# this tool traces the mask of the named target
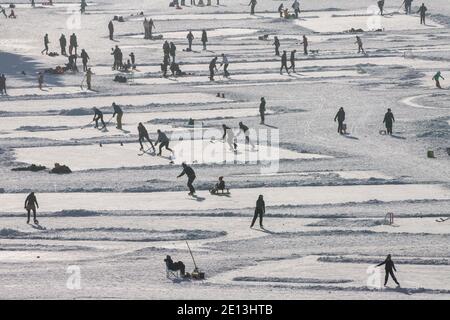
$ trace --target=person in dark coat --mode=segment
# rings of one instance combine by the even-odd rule
[[[427,8],[424,4],[423,2],[417,13],[420,13],[420,24],[422,24],[426,25],[426,13],[428,9]]]
[[[36,208],[39,208],[39,206],[35,195],[34,192],[31,192],[27,197],[25,201],[24,207],[27,211],[27,225],[30,221],[30,212],[33,211],[34,223],[38,223],[36,216]]]
[[[163,44],[163,54],[165,59],[167,56],[169,63],[170,61],[170,45],[168,41],[165,41]]]
[[[153,150],[154,153],[156,150],[150,138],[147,130],[142,123],[139,123],[138,125],[139,141],[140,145],[140,149],[141,151],[144,150],[144,147],[142,143],[144,140],[145,139],[149,142]]]
[[[185,163],[182,163],[183,170],[180,175],[177,176],[177,178],[179,178],[186,174],[188,178],[187,187],[188,185],[189,191],[190,189],[189,195],[194,195],[195,193],[195,188],[193,187],[193,183],[196,178],[196,176],[194,170],[189,166]]]
[[[260,116],[261,121],[260,124],[264,124],[265,122],[265,117],[266,105],[266,101],[264,97],[261,97],[260,102],[259,110]]]
[[[94,107],[93,109],[94,113],[94,117],[92,121],[95,121],[95,128],[98,128],[98,121],[100,120],[103,126],[103,128],[107,126],[106,125],[103,118],[103,114],[98,108]]]
[[[406,15],[411,14],[412,10],[411,12],[412,4],[413,0],[406,0],[404,1],[405,9],[405,13],[408,14]]]
[[[363,43],[360,37],[358,36],[356,36],[356,42],[354,43],[358,44],[358,53],[361,53],[361,51],[364,55],[365,53],[365,51],[363,47]]]
[[[337,113],[334,119],[335,122],[338,121],[338,133],[343,134],[344,134],[344,126],[345,116],[345,112],[342,106]]]
[[[394,116],[389,107],[384,117],[383,124],[384,122],[387,130],[387,134],[392,135],[392,132],[393,122],[395,122]]]
[[[108,24],[109,35],[109,39],[112,40],[113,40],[114,32],[114,25],[112,21],[112,19]]]
[[[280,56],[279,50],[280,44],[280,42],[277,36],[274,37],[274,41],[273,45],[275,46],[275,54],[276,56]]]
[[[187,38],[188,42],[188,50],[186,51],[192,51],[192,44],[194,37],[191,31],[189,31],[189,32],[186,38]]]
[[[176,47],[174,43],[172,42],[170,42],[170,47],[169,51],[170,55],[172,58],[172,62],[175,62],[176,52]]]
[[[6,81],[6,76],[3,74],[1,74],[0,77],[0,94],[5,94],[6,96],[7,92]]]
[[[88,68],[87,66],[88,62],[90,59],[89,55],[87,53],[83,48],[80,55],[81,56],[83,65],[83,71],[86,72]]]
[[[218,70],[216,65],[218,57],[214,57],[211,61],[209,65],[209,69],[210,75],[209,79],[212,81],[214,81],[214,72]]]
[[[117,125],[116,128],[120,130],[122,130],[122,123],[123,111],[120,106],[113,102],[112,104],[113,110],[113,114],[112,118],[115,118],[113,117],[117,116],[116,121],[117,121]]]
[[[45,54],[44,53],[48,55],[49,48],[48,45],[50,43],[49,39],[48,34],[45,34],[44,39],[44,48],[41,52],[41,54]]]
[[[383,0],[381,0],[377,2],[380,12],[381,16],[383,16],[384,7],[385,1]]]
[[[397,272],[394,263],[391,258],[391,254],[388,254],[386,260],[376,266],[378,267],[384,265],[385,265],[385,279],[384,286],[386,286],[390,275],[394,281],[399,287],[400,285],[396,278],[394,274],[394,271]]]
[[[159,151],[158,155],[161,156],[162,152],[162,148],[165,147],[165,149],[173,153],[173,150],[169,148],[170,139],[169,139],[165,133],[158,129],[157,131],[158,135],[157,141],[156,141],[155,145],[156,147],[159,143]]]
[[[303,44],[304,50],[304,55],[308,55],[308,40],[306,36],[307,35],[303,35],[303,41],[299,44]]]
[[[256,203],[256,205],[254,215],[250,228],[252,228],[254,225],[258,217],[259,217],[259,223],[261,228],[263,228],[263,217],[265,213],[265,203],[263,197],[263,195],[259,195],[259,197]]]
[[[75,50],[75,55],[77,55],[77,49],[78,45],[77,41],[77,37],[74,32],[70,37],[69,42],[69,53],[71,56],[74,48]]]
[[[64,34],[61,34],[61,38],[60,36],[59,40],[61,51],[61,55],[67,55],[66,50],[67,41]]]
[[[296,50],[292,50],[294,51],[291,51],[290,57],[290,61],[291,65],[289,68],[290,69],[292,69],[295,74],[295,58]]]
[[[250,0],[249,6],[251,7],[251,13],[249,14],[254,15],[255,13],[255,9],[257,2],[257,0]]]
[[[283,12],[284,6],[282,2],[278,8],[278,11],[280,15],[280,18],[284,17],[283,16]]]
[[[203,45],[203,50],[207,50],[207,45],[208,39],[206,30],[203,30],[202,33],[201,41]]]
[[[165,260],[164,258],[164,260],[168,269],[172,271],[180,271],[181,276],[184,277],[185,275],[185,266],[183,262],[182,261],[174,262],[173,261],[171,257],[172,256],[167,255]]]
[[[285,68],[287,73],[288,73],[289,76],[289,70],[287,64],[287,55],[286,51],[283,51],[283,53],[281,57],[281,64],[280,73],[282,76],[282,72],[283,68]]]

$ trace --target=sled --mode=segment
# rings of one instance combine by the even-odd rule
[[[231,194],[229,190],[229,188],[224,188],[226,189],[217,190],[211,189],[210,191],[211,195],[215,195],[219,196],[224,195],[229,195]]]

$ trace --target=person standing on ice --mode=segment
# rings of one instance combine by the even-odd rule
[[[106,125],[104,121],[103,114],[98,108],[94,107],[92,109],[94,112],[94,117],[92,121],[95,121],[95,128],[98,128],[98,121],[100,120],[103,126],[102,129],[106,127]]]
[[[144,147],[142,143],[144,140],[145,139],[149,142],[154,152],[156,151],[154,146],[150,138],[147,130],[142,123],[139,123],[138,126],[139,140],[140,146],[140,150],[143,151],[144,149]]]
[[[27,197],[25,201],[24,207],[27,211],[27,225],[30,221],[30,214],[32,210],[33,212],[34,223],[36,224],[39,222],[38,221],[36,217],[36,208],[39,208],[39,206],[35,195],[34,192],[31,192]]]
[[[159,151],[158,156],[161,156],[162,152],[162,148],[165,147],[165,149],[173,153],[173,150],[169,148],[170,139],[169,139],[165,133],[158,129],[157,131],[158,137],[156,142],[155,145],[156,147],[159,143]]]
[[[420,13],[420,24],[422,24],[426,25],[426,13],[428,9],[427,8],[424,4],[423,2],[417,13]]]
[[[226,141],[230,148],[230,150],[234,152],[237,151],[237,145],[235,142],[235,136],[233,130],[229,127],[224,124],[222,126],[224,134],[223,132],[222,140],[225,142]]]
[[[391,254],[388,254],[385,261],[384,261],[376,266],[378,267],[384,265],[385,265],[385,279],[384,286],[386,286],[390,275],[399,288],[400,286],[400,285],[396,278],[394,274],[394,271],[397,272],[395,265],[391,258]]]
[[[92,90],[91,83],[92,79],[92,75],[94,74],[91,69],[92,68],[88,68],[86,72],[85,78],[86,77],[87,88],[88,90]]]
[[[88,69],[87,64],[90,59],[89,55],[87,53],[83,48],[80,55],[82,59],[83,69],[83,70],[85,73]]]
[[[337,113],[334,119],[335,122],[338,121],[338,133],[340,134],[344,134],[344,126],[345,116],[345,112],[342,106]]]
[[[276,56],[280,56],[279,50],[280,44],[280,42],[277,36],[274,37],[274,42],[275,43],[271,44],[275,46],[275,54]]]
[[[81,0],[80,9],[81,14],[84,14],[87,6],[87,4],[85,0]]]
[[[43,72],[39,72],[38,75],[38,86],[41,91],[42,89],[42,88],[44,81],[44,76]]]
[[[195,193],[196,192],[194,186],[193,188],[193,183],[196,178],[196,175],[194,170],[189,166],[185,163],[183,161],[182,166],[183,170],[180,175],[177,176],[177,178],[179,178],[186,174],[188,178],[187,187],[188,185],[189,191],[190,189],[189,195],[193,196]]]
[[[284,7],[283,3],[281,3],[278,8],[278,11],[280,15],[280,18],[284,17],[283,16],[283,11]]]
[[[251,8],[251,10],[250,14],[253,15],[255,14],[255,9],[257,2],[257,0],[250,0],[250,2],[248,6],[252,7]]]
[[[261,121],[260,124],[264,124],[265,122],[266,103],[266,101],[264,97],[261,97],[260,102],[259,110],[260,116]]]
[[[223,52],[222,55],[222,61],[220,65],[221,68],[223,65],[224,76],[228,78],[230,74],[229,74],[228,70],[229,62],[227,55],[226,56]]]
[[[48,34],[45,34],[44,39],[44,48],[41,52],[41,54],[44,54],[44,52],[48,55],[49,48],[48,46],[50,42],[49,39]]]
[[[298,19],[300,11],[300,5],[298,0],[295,0],[293,4],[292,5],[293,10],[294,8],[294,12],[296,19]]]
[[[207,51],[207,45],[208,39],[206,30],[203,30],[202,33],[201,41],[203,45],[203,50]]]
[[[69,42],[69,53],[71,56],[74,48],[75,50],[75,55],[77,55],[77,49],[78,45],[77,41],[77,37],[74,32],[70,37]]]
[[[296,50],[292,50],[290,56],[290,60],[291,66],[288,68],[293,70],[293,73],[295,73],[295,58]]]
[[[209,65],[209,69],[210,75],[209,77],[210,81],[214,81],[214,75],[215,71],[217,72],[218,70],[216,65],[218,57],[214,57],[211,61]]]
[[[303,41],[299,44],[303,44],[304,51],[304,55],[308,55],[308,40],[306,36],[307,35],[303,35]]]
[[[405,7],[405,11],[406,15],[411,14],[411,12],[412,4],[413,0],[405,0],[404,3]]]
[[[150,20],[148,22],[148,33],[149,39],[152,39],[153,35],[152,37],[153,28],[155,28],[154,22],[153,21],[151,17]]]
[[[389,107],[384,117],[383,123],[385,124],[387,130],[387,134],[390,135],[392,135],[393,122],[395,122],[395,119],[393,114],[390,108]]]
[[[434,80],[436,84],[436,87],[440,89],[442,89],[441,85],[440,84],[440,79],[446,80],[445,79],[441,74],[441,71],[439,71],[433,76],[432,80]]]
[[[1,74],[0,79],[0,92],[3,96],[3,94],[7,95],[6,84],[6,78],[4,74]]]
[[[176,47],[174,43],[172,42],[170,42],[170,47],[169,52],[172,59],[172,62],[175,62],[176,60]]]
[[[358,53],[362,53],[361,52],[364,54],[365,54],[365,50],[364,50],[362,41],[360,37],[358,36],[356,36],[356,42],[354,43],[358,44]]]
[[[189,32],[186,38],[187,38],[188,42],[188,49],[187,51],[191,52],[192,50],[192,44],[194,37],[191,31],[189,31]]]
[[[120,130],[122,130],[122,124],[123,110],[120,108],[121,107],[114,102],[113,101],[112,106],[114,111],[113,114],[112,118],[114,118],[117,114],[116,122],[117,120],[117,124],[116,128]]]
[[[383,13],[385,1],[383,0],[381,0],[377,2],[380,12],[381,16],[383,16]]]
[[[129,55],[129,56],[131,60],[132,69],[135,70],[136,70],[136,62],[135,55],[132,51]]]
[[[286,51],[283,51],[283,53],[281,57],[281,62],[280,75],[284,74],[282,72],[283,68],[285,68],[287,73],[288,73],[288,75],[290,74],[288,69],[287,62],[287,55]]]
[[[150,39],[149,34],[149,27],[147,18],[144,18],[143,24],[144,30],[144,39]]]
[[[61,38],[60,36],[59,40],[61,51],[61,55],[65,56],[67,55],[66,50],[67,41],[65,35],[63,34],[61,34]]]
[[[263,229],[263,217],[265,213],[265,203],[263,197],[263,195],[259,195],[256,205],[254,215],[250,228],[254,228],[253,227],[258,217],[259,217],[259,220],[260,228]]]
[[[108,24],[109,36],[109,38],[112,42],[114,39],[113,40],[114,32],[114,25],[112,20],[110,20],[110,22]]]
[[[167,59],[170,63],[170,45],[168,41],[166,40],[164,43],[162,49],[163,47],[163,52],[164,58],[168,58]]]
[[[245,137],[245,141],[246,145],[251,145],[252,149],[255,149],[255,145],[253,143],[250,139],[250,132],[249,127],[245,125],[241,122],[239,122],[239,126],[240,130],[238,134],[238,136],[242,133],[244,133]]]

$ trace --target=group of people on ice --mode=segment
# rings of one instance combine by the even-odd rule
[[[334,121],[338,123],[338,127],[337,132],[342,135],[347,134],[347,125],[345,124],[346,114],[343,107],[340,107],[338,111],[335,116]],[[395,121],[395,119],[391,109],[389,108],[388,107],[387,111],[384,116],[383,123],[386,127],[386,132],[388,135],[392,135],[393,131],[393,124]]]

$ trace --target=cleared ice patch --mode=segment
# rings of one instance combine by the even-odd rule
[[[377,179],[381,179],[385,180],[392,179],[392,177],[377,171],[365,170],[359,171],[322,171],[300,172],[285,172],[269,173],[247,174],[239,174],[239,176],[251,177],[268,176],[266,177],[285,176],[332,176],[336,175],[343,179],[356,179],[360,180]]]
[[[442,185],[416,184],[400,185],[395,185],[363,185],[341,186],[295,187],[273,187],[241,189],[231,189],[231,197],[219,197],[210,195],[209,191],[197,191],[198,199],[189,197],[187,187],[185,192],[119,193],[36,193],[41,211],[50,212],[58,212],[62,210],[89,210],[93,211],[100,210],[106,211],[144,210],[148,211],[201,210],[210,210],[214,212],[219,209],[239,209],[248,208],[250,213],[259,195],[263,194],[268,208],[266,217],[270,217],[270,206],[296,206],[353,203],[359,203],[374,200],[386,202],[417,200],[450,200],[450,190]],[[28,194],[13,194],[1,193],[0,198],[2,205],[2,212],[20,213],[24,212],[23,203]],[[216,181],[211,181],[212,186]],[[197,177],[199,181],[203,177]]]
[[[361,29],[365,31],[370,31],[378,29],[383,29],[387,31],[418,30],[428,30],[432,28],[442,28],[444,27],[428,18],[426,26],[420,24],[419,16],[399,14],[381,16],[374,13],[369,13],[366,11],[323,11],[317,12],[315,17],[306,17],[299,20],[293,20],[294,23],[302,27],[318,32],[328,32],[332,33],[348,31],[352,28],[357,29]],[[398,10],[398,8],[385,8],[386,13]]]
[[[238,28],[219,28],[217,29],[207,30],[208,38],[217,37],[221,37],[241,35],[253,34],[260,31],[256,29]],[[178,31],[174,32],[165,32],[163,35],[165,39],[181,39],[185,40],[187,35],[187,31]],[[195,39],[201,39],[202,34],[202,30],[192,30]],[[142,39],[144,34],[138,34],[136,35],[126,36],[130,38]]]
[[[36,96],[57,95],[64,94],[75,94],[79,93],[88,94],[93,94],[93,91],[82,90],[81,87],[69,86],[67,87],[45,87],[41,90],[38,88],[14,88],[8,89],[8,95],[11,97],[23,96],[27,96],[31,95]],[[0,100],[1,102],[1,97]]]
[[[120,105],[127,105],[140,106],[154,104],[164,105],[169,104],[201,104],[223,102],[228,102],[232,100],[215,97],[215,95],[197,92],[189,93],[173,93],[161,94],[139,95],[106,96],[82,98],[60,99],[19,100],[0,99],[0,111],[15,112],[30,112],[56,110],[65,110],[77,108],[86,108],[111,106],[113,101]]]
[[[410,97],[405,98],[401,100],[401,103],[414,108],[425,109],[441,109],[445,110],[450,109],[450,108],[444,107],[430,106],[419,103],[421,102],[416,102],[416,100],[427,97],[431,97],[435,94],[424,94],[422,95],[418,95]]]
[[[73,170],[83,170],[109,168],[134,167],[168,165],[172,159],[175,165],[183,162],[200,164],[219,163],[257,163],[263,161],[276,161],[280,159],[325,159],[331,157],[317,154],[300,153],[280,148],[260,145],[257,150],[248,149],[244,144],[238,144],[238,153],[232,152],[227,145],[221,142],[212,143],[208,140],[184,140],[182,141],[173,141],[170,146],[174,151],[174,159],[170,158],[170,153],[165,151],[166,156],[162,157],[146,154],[139,156],[139,144],[105,144],[101,147],[97,145],[65,146],[29,148],[15,148],[16,161],[32,164],[38,164],[50,167],[56,162],[67,164]]]
[[[215,13],[213,14],[183,14],[175,15],[177,14],[169,15],[152,15],[151,17],[154,21],[163,20],[197,20],[195,21],[202,20],[235,20],[252,19],[256,19],[256,16],[251,16],[247,14],[233,13]],[[145,17],[141,17],[137,18],[128,19],[131,21],[143,21]]]

